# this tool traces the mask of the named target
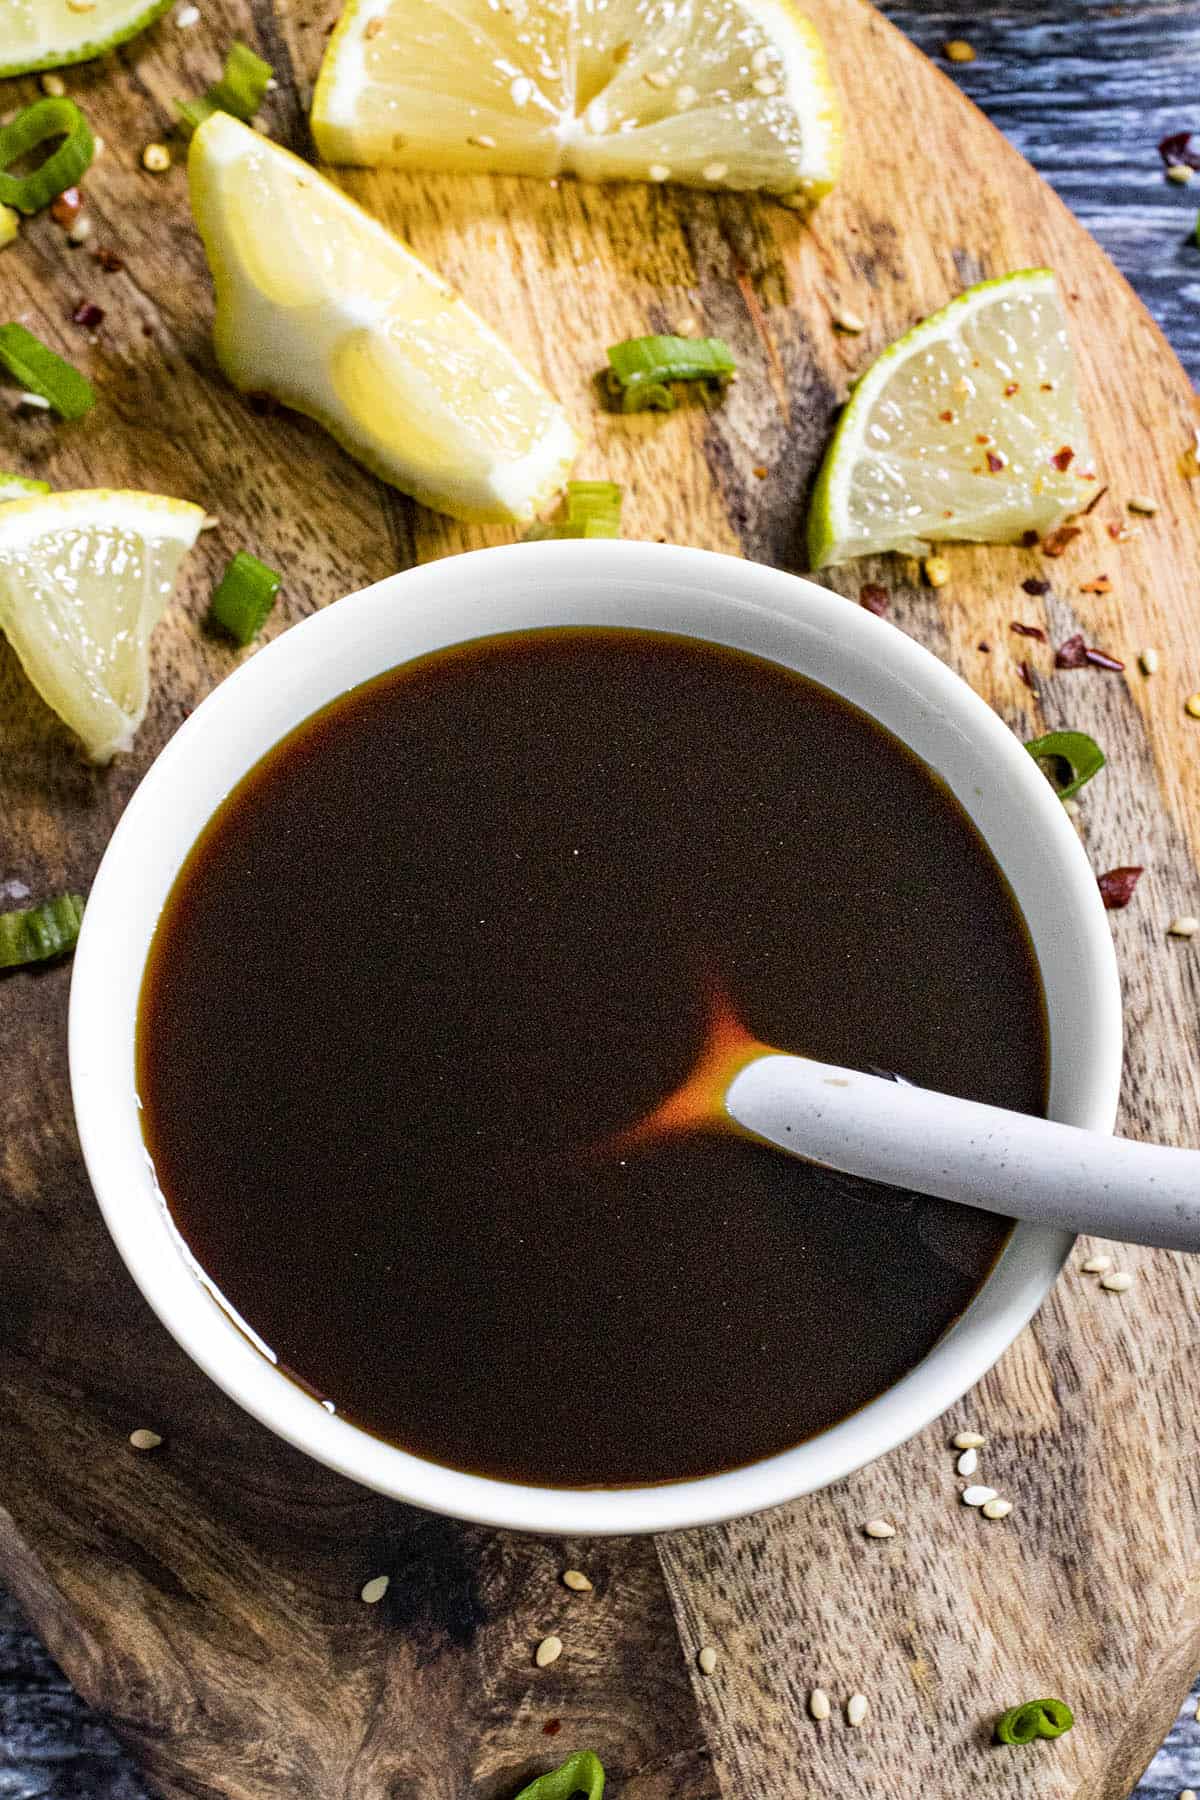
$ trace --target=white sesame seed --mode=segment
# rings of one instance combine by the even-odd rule
[[[386,1575],[380,1575],[368,1580],[360,1590],[360,1600],[364,1603],[370,1605],[378,1603],[384,1596],[390,1584],[390,1578]]]
[[[863,1530],[868,1537],[875,1539],[887,1539],[896,1536],[896,1528],[891,1522],[882,1518],[875,1518],[865,1523]]]
[[[647,84],[653,88],[661,90],[670,85],[671,77],[666,71],[659,69],[644,72],[643,78]]]
[[[561,1578],[564,1585],[573,1592],[587,1592],[593,1590],[593,1584],[586,1574],[577,1569],[569,1568],[564,1571]]]
[[[200,532],[207,532],[219,528],[221,522],[219,517],[215,515],[206,515],[203,520],[200,527]]]
[[[934,554],[923,559],[922,568],[929,587],[939,588],[947,585],[951,578],[951,566],[948,558],[940,554]]]
[[[496,147],[496,139],[488,134],[479,134],[468,137],[467,141],[469,145],[483,149],[491,149]]]
[[[267,92],[273,92],[278,91],[279,83],[275,76],[270,76],[267,80],[265,86]]]
[[[727,164],[719,162],[713,162],[704,166],[701,172],[704,180],[716,183],[724,179],[728,170]]]
[[[18,394],[16,402],[17,406],[37,410],[50,410],[50,401],[42,395],[27,391],[23,391]]]
[[[677,88],[675,94],[675,105],[680,110],[686,110],[694,105],[699,97],[697,89],[693,86],[685,84]]]
[[[564,1646],[561,1638],[556,1635],[550,1635],[541,1641],[536,1648],[534,1660],[537,1668],[545,1668],[557,1661],[562,1654]]]
[[[754,81],[753,85],[756,92],[764,97],[771,97],[779,92],[779,82],[771,76],[761,76]]]
[[[1178,1800],[1197,1800],[1196,1792],[1191,1789],[1184,1789],[1179,1793]]]
[[[1167,166],[1166,171],[1167,179],[1179,185],[1186,185],[1192,181],[1194,172],[1188,165],[1175,163]]]
[[[130,1432],[129,1441],[132,1447],[139,1451],[151,1451],[159,1447],[163,1441],[161,1435],[150,1429],[140,1428]]]
[[[201,16],[199,7],[193,4],[187,4],[179,8],[175,15],[175,25],[181,29],[189,29],[195,26],[199,21]]]
[[[832,320],[835,330],[850,335],[857,335],[865,330],[865,322],[857,315],[849,311],[844,311],[834,315]]]
[[[831,1715],[831,1704],[827,1693],[819,1687],[811,1691],[808,1704],[810,1713],[813,1719],[819,1722],[827,1720]]]
[[[997,1498],[997,1491],[993,1488],[981,1485],[974,1485],[966,1488],[961,1495],[961,1502],[969,1507],[977,1508]]]
[[[1158,511],[1158,504],[1156,500],[1147,496],[1136,495],[1127,499],[1126,505],[1129,511],[1146,516],[1153,516]]]
[[[1101,1288],[1108,1292],[1119,1293],[1127,1292],[1134,1284],[1134,1275],[1128,1271],[1116,1270],[1102,1276],[1099,1284]]]
[[[68,229],[67,238],[69,243],[77,245],[85,241],[92,233],[93,228],[90,219],[83,215],[79,215]]]
[[[852,1727],[858,1727],[863,1723],[867,1715],[869,1703],[866,1696],[861,1693],[852,1694],[846,1704],[846,1714],[847,1724]]]
[[[765,73],[770,64],[770,54],[765,46],[755,50],[751,57],[750,63],[751,71],[758,76]]]
[[[1008,1516],[1012,1510],[1012,1502],[1002,1498],[995,1498],[985,1503],[981,1509],[982,1516],[990,1520],[999,1520]]]
[[[698,1664],[702,1673],[707,1676],[713,1673],[717,1664],[717,1651],[712,1646],[704,1646],[698,1654]]]
[[[157,173],[165,172],[171,165],[171,155],[167,146],[159,142],[152,142],[144,148],[141,158],[142,165],[147,171]]]
[[[982,1448],[986,1443],[986,1438],[980,1433],[968,1430],[957,1433],[952,1440],[953,1447],[963,1450]]]
[[[1091,1274],[1103,1274],[1112,1267],[1112,1258],[1106,1254],[1102,1254],[1091,1257],[1082,1263],[1081,1268],[1083,1272]]]
[[[1180,938],[1189,939],[1195,935],[1200,929],[1200,919],[1192,915],[1180,915],[1173,919],[1167,928],[1168,935]]]
[[[104,151],[105,145],[105,140],[100,135],[95,135],[93,139],[93,161],[98,160]]]
[[[968,1448],[961,1453],[956,1462],[956,1471],[960,1476],[968,1477],[974,1474],[978,1467],[978,1451],[974,1448]]]
[[[535,91],[534,82],[527,76],[518,75],[514,77],[510,85],[510,96],[514,105],[520,108],[527,104]]]
[[[1152,676],[1158,671],[1160,664],[1159,654],[1155,648],[1147,647],[1139,653],[1138,660],[1142,673],[1147,677]]]
[[[670,176],[670,168],[665,165],[656,163],[649,166],[648,176],[652,182],[661,183],[666,182]]]
[[[1184,704],[1184,710],[1190,717],[1200,719],[1200,691],[1188,697]]]
[[[44,73],[40,78],[39,84],[43,93],[50,97],[63,97],[66,93],[66,85],[62,77],[55,73]]]
[[[698,335],[699,328],[695,319],[690,317],[679,320],[675,326],[675,335],[686,338]]]

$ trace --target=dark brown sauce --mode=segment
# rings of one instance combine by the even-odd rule
[[[437,654],[355,690],[300,727],[249,774],[212,819],[179,876],[159,924],[142,989],[137,1055],[146,1139],[175,1223],[209,1277],[298,1380],[374,1433],[438,1462],[503,1478],[566,1486],[659,1482],[735,1467],[792,1446],[858,1408],[914,1367],[971,1299],[1006,1240],[1003,1220],[831,1177],[747,1140],[696,1137],[602,1158],[578,1152],[642,1116],[686,1075],[701,1044],[709,994],[718,985],[762,1042],[1036,1113],[1043,1109],[1048,1062],[1044,999],[1026,931],[1004,879],[955,800],[923,764],[863,714],[804,679],[748,655],[655,634],[576,630],[510,635]]]

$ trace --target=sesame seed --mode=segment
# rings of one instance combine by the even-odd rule
[[[680,110],[685,110],[693,106],[699,98],[698,90],[693,86],[685,84],[677,88],[675,94],[676,107]]]
[[[364,1604],[373,1605],[379,1602],[385,1595],[390,1584],[390,1578],[386,1575],[380,1575],[368,1580],[360,1590],[360,1599]]]
[[[1184,1789],[1179,1793],[1178,1800],[1198,1800],[1195,1791],[1191,1789]]]
[[[954,39],[946,42],[943,47],[945,56],[950,62],[960,64],[976,61],[976,51],[970,43],[961,39]]]
[[[1184,939],[1191,939],[1200,929],[1200,919],[1193,915],[1180,915],[1173,919],[1167,928],[1168,935]]]
[[[809,1711],[813,1719],[819,1722],[827,1720],[831,1714],[831,1704],[827,1693],[819,1687],[811,1691],[808,1704]]]
[[[50,410],[50,402],[45,396],[28,391],[23,391],[18,394],[16,401],[17,406],[37,410]]]
[[[1147,647],[1140,652],[1138,658],[1139,667],[1145,676],[1150,677],[1157,673],[1160,666],[1159,654],[1155,648]]]
[[[861,1693],[856,1693],[850,1696],[846,1704],[846,1714],[847,1724],[852,1727],[861,1726],[867,1715],[869,1703],[866,1696]]]
[[[1194,172],[1188,165],[1175,163],[1168,166],[1165,171],[1167,179],[1178,185],[1186,185],[1192,181]]]
[[[557,1661],[562,1654],[564,1646],[561,1638],[556,1635],[550,1635],[541,1641],[536,1648],[534,1660],[537,1668],[545,1668]]]
[[[653,88],[661,90],[670,85],[671,78],[669,74],[662,70],[651,70],[644,73],[643,80]]]
[[[948,584],[952,575],[948,559],[941,555],[932,555],[925,558],[922,567],[929,587],[940,588]]]
[[[666,182],[670,176],[670,168],[665,165],[656,163],[649,166],[648,174],[651,181],[658,183]]]
[[[586,1574],[577,1569],[569,1568],[563,1572],[561,1579],[564,1585],[573,1592],[587,1592],[593,1590],[593,1584]]]
[[[40,77],[39,84],[44,94],[51,97],[63,97],[66,93],[66,85],[62,77],[55,73],[45,73]]]
[[[750,65],[751,71],[758,76],[765,73],[769,66],[771,58],[768,49],[764,46],[755,50],[751,56]]]
[[[1081,1264],[1082,1272],[1093,1274],[1103,1274],[1112,1267],[1112,1257],[1102,1254],[1091,1257]]]
[[[98,160],[104,151],[105,145],[105,140],[100,135],[95,135],[93,139],[93,161]]]
[[[984,1435],[977,1432],[966,1430],[956,1434],[952,1441],[953,1447],[964,1450],[983,1448],[987,1441]]]
[[[1013,1503],[1003,1498],[995,1498],[985,1503],[981,1509],[982,1516],[990,1520],[999,1520],[1008,1516],[1013,1508]]]
[[[1200,693],[1194,693],[1189,697],[1185,703],[1185,711],[1191,718],[1200,718]]]
[[[718,1658],[716,1649],[710,1646],[705,1646],[698,1652],[698,1665],[702,1673],[707,1676],[711,1675],[715,1670]]]
[[[698,335],[699,328],[695,319],[690,317],[679,320],[675,326],[675,335],[686,338]]]
[[[479,134],[467,137],[468,145],[483,149],[492,149],[496,147],[496,139],[488,134]]]
[[[219,528],[221,522],[219,517],[215,515],[206,515],[201,524],[200,529],[201,532],[207,532]]]
[[[520,75],[513,78],[510,87],[510,96],[514,105],[519,108],[525,106],[534,93],[534,82],[529,77]]]
[[[159,142],[152,142],[144,148],[141,158],[142,165],[148,172],[162,173],[171,167],[171,155],[167,146]]]
[[[139,1451],[145,1452],[154,1450],[162,1444],[163,1440],[160,1434],[152,1430],[144,1428],[140,1428],[130,1432],[129,1441],[132,1447]]]
[[[765,97],[771,97],[779,92],[779,82],[771,76],[760,76],[753,82],[755,92]]]
[[[179,8],[175,16],[175,23],[179,29],[189,29],[195,26],[199,21],[201,16],[199,7],[193,4],[187,4]]]
[[[704,166],[702,170],[702,178],[707,181],[716,182],[723,180],[727,173],[727,164],[719,162],[714,162]]]
[[[872,1539],[887,1539],[896,1536],[896,1528],[891,1522],[882,1518],[876,1518],[866,1522],[863,1528],[865,1534]]]
[[[91,221],[85,216],[81,215],[70,226],[67,233],[68,242],[75,245],[82,244],[91,234],[93,229]]]
[[[997,1497],[997,1491],[991,1487],[978,1485],[968,1487],[961,1493],[961,1500],[964,1505],[975,1508],[981,1507]]]
[[[857,315],[852,312],[845,311],[834,315],[832,322],[836,331],[855,336],[865,330],[865,322]]]
[[[978,1451],[974,1448],[968,1448],[961,1453],[956,1462],[956,1471],[960,1476],[969,1477],[975,1473],[978,1467]]]
[[[1099,1286],[1106,1291],[1116,1293],[1125,1293],[1134,1285],[1134,1275],[1128,1271],[1116,1270],[1102,1275]]]
[[[1127,499],[1126,505],[1129,511],[1146,516],[1153,516],[1158,511],[1158,504],[1156,500],[1148,496],[1136,495]]]

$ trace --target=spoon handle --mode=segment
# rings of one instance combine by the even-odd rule
[[[768,1053],[742,1068],[725,1089],[725,1111],[742,1128],[793,1154],[843,1172],[1014,1217],[1117,1240],[1191,1251],[1200,1250],[1200,1151],[1134,1142],[788,1055]]]

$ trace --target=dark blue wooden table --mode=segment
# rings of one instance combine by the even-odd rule
[[[976,9],[949,10],[934,0],[907,0],[884,8],[935,59],[946,39],[965,38],[977,52],[976,61],[953,66],[955,78],[1056,188],[1136,287],[1195,381],[1200,375],[1200,250],[1192,237],[1200,198],[1200,175],[1190,187],[1166,182],[1155,145],[1166,133],[1200,125],[1200,0],[1027,0],[978,16]],[[87,1711],[0,1592],[0,1800],[143,1800],[145,1791],[108,1730]],[[1175,1800],[1182,1789],[1200,1787],[1200,1731],[1193,1695],[1137,1791],[1137,1800]]]

